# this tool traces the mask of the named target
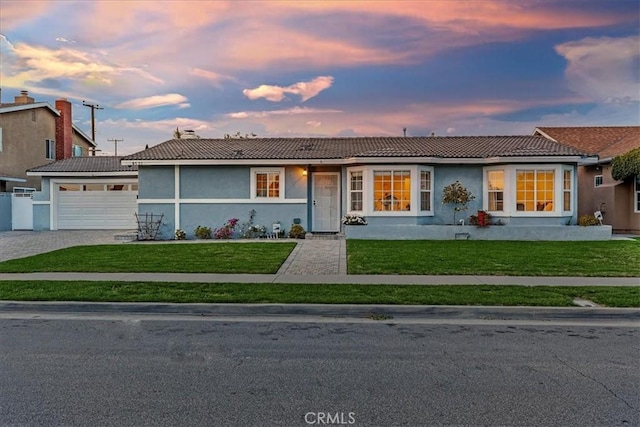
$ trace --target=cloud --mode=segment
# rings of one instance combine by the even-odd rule
[[[230,118],[243,119],[252,117],[257,118],[262,118],[272,116],[294,115],[313,114],[326,114],[341,113],[343,110],[331,109],[319,109],[296,106],[290,109],[263,111],[235,112],[226,115]]]
[[[607,102],[622,103],[633,101],[640,101],[640,35],[623,38],[614,38],[608,37],[594,38],[590,37],[562,44],[555,47],[557,53],[564,57],[569,62],[565,74],[571,88],[576,92],[594,100]]]
[[[286,93],[293,94],[301,96],[301,101],[304,102],[316,96],[322,91],[329,88],[333,83],[333,77],[329,76],[319,76],[309,82],[298,82],[286,87],[275,86],[271,85],[261,85],[254,89],[244,89],[243,94],[248,98],[252,100],[263,98],[273,102],[283,101]]]
[[[63,37],[57,37],[55,40],[62,43],[68,43],[75,44],[76,42],[77,41],[67,39]]]
[[[321,126],[322,124],[322,122],[318,121],[307,121],[306,124],[307,125],[311,127],[312,127],[316,128]]]
[[[170,93],[172,94],[159,95],[142,98],[133,99],[116,105],[115,108],[124,109],[144,109],[172,105],[177,105],[181,108],[185,108],[190,106],[187,102],[186,104],[187,99],[185,96],[175,93]]]
[[[235,77],[203,69],[199,68],[192,68],[189,72],[189,74],[198,77],[205,79],[213,83],[214,86],[219,87],[223,81],[238,81]]]

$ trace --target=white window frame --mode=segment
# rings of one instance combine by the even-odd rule
[[[0,152],[4,151],[3,150],[3,129],[4,128],[0,127]]]
[[[634,212],[636,213],[640,213],[640,176],[636,176],[634,180],[635,184],[634,193],[635,194],[634,199]]]
[[[55,140],[51,139],[45,139],[45,146],[46,154],[45,158],[48,160],[55,160],[56,149],[55,144]]]
[[[483,209],[495,216],[520,217],[556,217],[572,215],[576,210],[576,171],[573,166],[564,164],[512,164],[508,165],[490,166],[483,168]],[[549,211],[517,211],[517,190],[516,186],[517,170],[528,170],[545,171],[554,170],[554,193],[553,210]],[[494,170],[504,170],[504,194],[503,211],[488,211],[488,191],[487,172]],[[568,212],[564,210],[564,187],[563,183],[565,170],[571,171],[571,208]]]
[[[258,202],[261,201],[265,202],[276,201],[284,200],[285,196],[285,167],[279,168],[251,168],[251,172],[250,191],[251,191],[250,198]],[[279,175],[278,181],[279,185],[278,197],[258,197],[256,193],[257,193],[257,175],[263,173],[278,173]]]
[[[362,214],[365,209],[365,203],[364,199],[365,195],[365,182],[364,171],[361,169],[350,169],[347,173],[347,202],[348,212],[353,213]],[[352,203],[352,197],[353,193],[361,193],[361,201],[362,209],[356,210],[351,209]],[[351,188],[352,182],[352,176],[355,172],[360,174],[362,187],[360,190],[354,190]]]
[[[575,173],[574,168],[566,166],[563,167],[561,172],[562,174],[561,183],[562,181],[562,196],[561,200],[562,206],[562,213],[567,214],[573,212],[576,203],[575,194],[576,194],[575,187]],[[564,176],[566,172],[570,173],[569,189],[564,188]],[[569,194],[570,209],[566,210],[565,209],[564,197],[566,192],[570,193]]]
[[[603,175],[595,175],[594,178],[594,188],[596,188],[601,186],[604,184],[604,180]]]
[[[507,202],[506,198],[507,186],[507,174],[503,166],[499,167],[485,168],[483,171],[483,192],[485,193],[483,197],[483,209],[486,211],[495,215],[499,215],[504,214],[506,208]],[[503,210],[489,210],[489,181],[488,177],[490,172],[502,172],[503,176],[503,181],[502,198]],[[493,190],[494,193],[498,193],[500,191]]]
[[[376,217],[429,216],[434,216],[434,186],[435,176],[433,166],[413,165],[384,164],[380,165],[373,165],[352,167],[346,168],[347,184],[350,189],[350,180],[351,172],[362,172],[363,180],[363,211],[352,211],[348,209],[351,207],[351,192],[347,190],[347,213]],[[374,172],[379,171],[395,171],[409,171],[411,183],[410,202],[410,209],[402,211],[378,211],[374,210]],[[420,185],[421,171],[427,171],[431,173],[430,186],[430,201],[431,211],[420,211],[420,196],[421,190]]]
[[[83,147],[79,145],[74,144],[73,146],[72,144],[72,156],[75,157],[82,157],[83,155]]]

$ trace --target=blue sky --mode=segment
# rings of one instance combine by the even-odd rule
[[[171,138],[174,128],[195,130],[201,137],[220,137],[228,133],[254,133],[260,136],[375,136],[400,135],[406,126],[408,135],[477,135],[530,134],[536,126],[640,125],[640,3],[636,0],[596,1],[338,1],[70,1],[2,0],[0,19],[0,82],[3,102],[9,102],[23,89],[40,102],[65,97],[74,103],[74,122],[89,133],[89,110],[81,105],[83,100],[105,107],[97,112],[96,139],[103,154],[114,154],[108,139],[123,138],[117,154],[128,154]]]

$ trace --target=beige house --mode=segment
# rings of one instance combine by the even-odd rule
[[[620,181],[614,180],[611,175],[611,162],[614,157],[624,154],[633,149],[640,147],[640,126],[621,126],[619,127],[539,127],[535,129],[534,134],[546,137],[560,143],[571,146],[589,154],[598,156],[598,161],[594,164],[586,164],[578,167],[578,215],[589,214],[599,211],[603,213],[603,223],[612,226],[614,232],[640,234],[640,177],[635,176],[632,180]]]
[[[89,156],[97,144],[72,122],[72,107],[70,102],[65,99],[56,99],[55,108],[45,102],[35,102],[33,98],[28,96],[27,91],[22,91],[13,103],[0,103],[0,192],[11,192],[14,187],[28,187],[40,189],[40,177],[28,177],[25,170],[59,160],[76,156]]]

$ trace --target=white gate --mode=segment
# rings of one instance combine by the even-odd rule
[[[31,188],[15,187],[12,196],[12,230],[33,230],[33,201],[32,199],[35,189]]]

